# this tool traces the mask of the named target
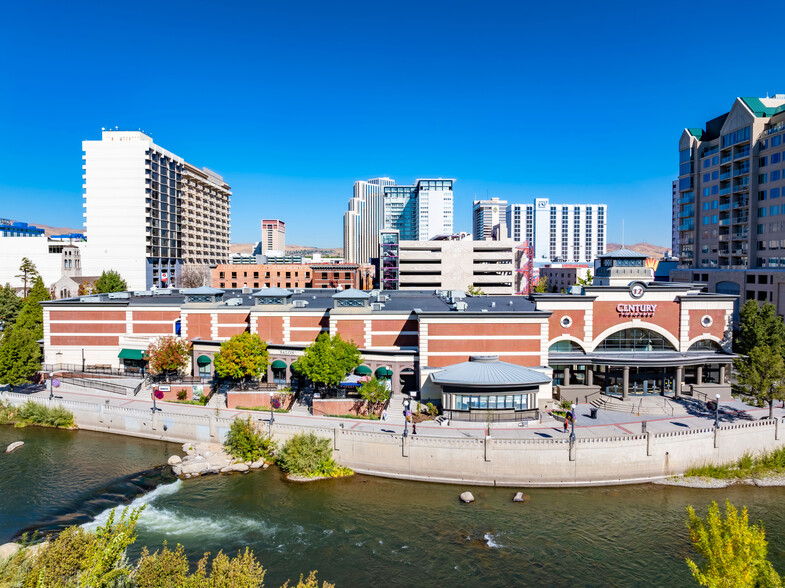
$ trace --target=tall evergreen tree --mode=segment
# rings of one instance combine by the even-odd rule
[[[9,384],[12,388],[17,385],[29,382],[41,368],[41,353],[37,338],[33,332],[25,328],[16,325],[3,337],[3,341],[0,347],[0,383]]]
[[[16,295],[15,291],[7,282],[4,287],[0,288],[0,328],[7,329],[13,326],[20,311],[24,303],[22,299]]]
[[[103,293],[122,292],[128,289],[126,281],[121,276],[119,273],[113,270],[104,271],[100,277],[95,283],[95,291],[98,293]]]
[[[777,349],[781,353],[785,352],[785,323],[781,317],[776,314],[775,306],[769,303],[759,304],[754,300],[747,300],[740,312],[740,331],[737,344],[738,352],[743,355],[749,354],[751,350],[760,345],[765,345],[773,349]]]
[[[15,277],[21,278],[23,282],[23,298],[26,299],[28,291],[28,283],[33,281],[39,275],[35,265],[28,257],[23,257],[22,262],[19,268],[20,274],[16,275]]]
[[[22,309],[17,318],[16,323],[16,327],[28,330],[33,334],[36,340],[43,338],[43,310],[39,302],[50,300],[50,296],[49,292],[44,285],[41,277],[37,276]]]

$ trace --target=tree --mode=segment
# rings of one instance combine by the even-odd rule
[[[577,285],[584,286],[591,286],[593,281],[593,276],[590,269],[587,270],[586,278],[582,278],[578,277],[577,281]]]
[[[269,360],[269,356],[266,343],[256,334],[246,332],[232,336],[229,340],[222,343],[219,351],[214,358],[215,371],[219,376],[242,380],[247,380],[258,377],[266,370]]]
[[[23,280],[23,298],[27,299],[28,283],[29,281],[33,281],[39,274],[35,265],[29,258],[23,256],[22,262],[19,268],[20,274],[14,276]]]
[[[22,299],[17,296],[11,285],[7,283],[4,287],[0,288],[0,329],[6,329],[13,326],[20,311],[24,303]]]
[[[100,277],[95,283],[95,291],[98,293],[107,293],[127,291],[128,287],[126,281],[122,279],[119,273],[113,270],[104,271]]]
[[[187,265],[183,267],[178,279],[178,286],[184,288],[197,288],[205,285],[209,285],[211,279],[209,267],[205,265]]]
[[[16,327],[30,330],[36,340],[43,339],[43,309],[39,303],[43,301],[50,300],[50,295],[43,282],[41,276],[36,276],[35,281],[16,320]]]
[[[13,387],[30,381],[41,368],[41,352],[38,340],[33,331],[16,324],[5,333],[0,348],[0,383],[7,384]]]
[[[548,293],[548,281],[546,276],[540,276],[537,283],[534,287],[533,292],[536,293]]]
[[[270,435],[265,433],[248,415],[247,419],[235,418],[225,438],[224,447],[227,453],[236,459],[246,462],[253,462],[263,459],[267,462],[273,463],[274,455],[277,445]]]
[[[775,400],[785,399],[785,361],[779,350],[765,345],[758,345],[751,350],[747,356],[737,358],[734,363],[737,371],[737,377],[739,388],[743,393],[769,405],[769,419],[773,418],[773,404]]]
[[[330,386],[337,386],[345,377],[360,364],[360,353],[354,342],[344,342],[339,333],[332,337],[327,333],[321,333],[314,342],[305,349],[303,354],[297,362],[300,373],[306,376],[317,385]]]
[[[739,353],[745,355],[758,345],[766,345],[783,353],[785,349],[785,323],[782,318],[777,315],[775,306],[769,303],[759,304],[754,300],[747,300],[740,312],[740,329],[737,347]]]
[[[82,296],[89,295],[97,293],[95,287],[95,282],[89,281],[91,282],[81,282],[78,287],[77,295]]]
[[[754,525],[750,526],[746,506],[740,513],[730,502],[726,501],[726,516],[724,521],[715,502],[711,503],[705,523],[696,513],[692,505],[687,508],[689,519],[687,523],[693,545],[704,561],[702,567],[688,557],[686,561],[695,579],[701,586],[737,588],[759,586],[782,586],[781,579],[767,558],[767,543],[762,525]]]
[[[481,288],[473,285],[469,285],[467,289],[467,293],[472,296],[477,296],[484,295],[484,293]]]
[[[187,341],[172,335],[168,335],[160,337],[149,345],[146,353],[148,361],[148,370],[152,375],[177,373],[188,364],[191,353],[191,344]]]
[[[385,402],[390,398],[391,392],[384,381],[378,379],[374,376],[362,383],[358,391],[360,395],[368,404],[368,414],[375,413],[379,405]]]

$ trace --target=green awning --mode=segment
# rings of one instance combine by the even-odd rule
[[[274,360],[271,365],[272,369],[285,369],[287,368],[287,364],[282,360]]]
[[[210,357],[204,355],[200,355],[197,359],[197,364],[200,366],[204,366],[209,365],[213,362],[212,361]]]
[[[364,365],[359,365],[354,371],[355,374],[360,376],[364,376],[372,374],[372,371],[368,366]]]
[[[136,360],[144,360],[145,351],[141,350],[129,349],[122,349],[117,357],[121,359]]]
[[[376,370],[375,375],[378,378],[390,378],[393,374],[392,370],[386,367],[381,367]]]

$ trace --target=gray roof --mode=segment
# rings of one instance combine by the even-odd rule
[[[599,256],[599,258],[646,258],[650,256],[627,248],[622,248],[617,250],[612,251]]]
[[[189,289],[184,289],[180,292],[185,295],[212,295],[223,294],[224,290],[214,288],[207,286],[201,286],[201,287]]]
[[[331,298],[338,299],[366,299],[370,298],[370,294],[366,292],[352,288],[351,288],[337,292]]]
[[[469,361],[449,366],[438,372],[433,373],[430,377],[434,383],[441,385],[458,385],[474,387],[503,387],[546,384],[551,382],[550,378],[540,372],[528,368],[505,362],[500,361],[496,355],[472,356]]]
[[[255,297],[289,297],[293,295],[293,292],[289,290],[276,287],[271,287],[267,288],[263,288],[257,292],[252,295]]]

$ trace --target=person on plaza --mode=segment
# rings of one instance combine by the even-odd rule
[[[386,422],[387,420],[387,412],[385,408],[382,412],[381,419]]]
[[[416,427],[416,422],[413,422],[412,425],[412,434],[415,435],[417,434]]]
[[[564,432],[567,433],[569,429],[569,418],[567,415],[564,420],[563,427]]]

